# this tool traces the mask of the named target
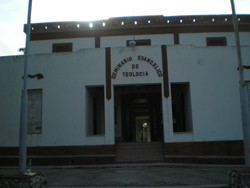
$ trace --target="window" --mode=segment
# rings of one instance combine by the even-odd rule
[[[207,46],[226,46],[227,44],[226,37],[208,37],[206,38]]]
[[[27,134],[41,134],[42,132],[42,89],[36,89],[32,90],[28,90],[28,119],[27,130]]]
[[[126,41],[126,45],[129,46],[129,42],[131,41],[135,41],[136,42],[136,46],[142,46],[151,45],[151,40],[150,39],[147,39],[143,40],[128,40]]]
[[[87,87],[86,88],[86,124],[87,126],[86,127],[87,135],[104,135],[105,133],[105,119],[104,112],[105,114],[104,105],[104,87],[102,86],[97,87],[93,86],[94,87],[89,86]]]
[[[56,44],[53,44],[53,53],[62,52],[72,52],[72,43],[60,43]]]
[[[179,83],[177,84],[171,84],[171,88],[172,108],[173,127],[173,131],[175,132],[188,132],[192,131],[192,120],[191,105],[190,88],[189,83]]]

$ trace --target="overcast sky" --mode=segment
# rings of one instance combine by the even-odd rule
[[[127,0],[123,1],[119,0],[33,0],[31,23],[62,21],[83,21],[103,19],[107,19],[110,17],[115,17],[145,15],[162,15],[166,16],[189,15],[223,14],[231,14],[231,5],[230,0],[155,0],[151,1],[141,0]],[[23,32],[23,25],[27,23],[28,0],[0,0],[0,56],[16,55],[20,55],[23,53],[18,52],[18,48],[25,47],[25,35]],[[250,14],[250,0],[235,0],[236,12],[238,14]]]

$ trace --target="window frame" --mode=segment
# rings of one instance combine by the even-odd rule
[[[208,37],[207,36],[206,41],[207,46],[227,46],[227,42],[226,37]],[[210,43],[217,40],[222,40],[222,45],[213,45]]]
[[[126,40],[126,46],[129,47],[130,46],[129,43],[131,41],[135,41],[136,42],[136,46],[150,46],[151,44],[151,39],[143,39],[141,40]]]
[[[66,46],[64,47],[69,47],[69,51],[66,52],[72,52],[73,46],[73,44],[71,43],[53,43],[52,48],[52,52],[55,53],[61,53],[59,52],[57,52],[57,47],[61,47]],[[60,52],[62,53],[64,53],[64,52]]]

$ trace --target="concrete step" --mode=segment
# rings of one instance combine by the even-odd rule
[[[115,163],[120,163],[139,162],[151,162],[149,161],[155,162],[160,161],[158,162],[163,162],[164,160],[164,154],[163,143],[161,142],[132,142],[128,143],[118,143],[117,145],[116,152],[116,156]]]

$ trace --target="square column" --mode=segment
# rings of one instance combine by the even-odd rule
[[[114,96],[112,84],[111,79],[111,50],[108,46],[108,48],[105,48],[105,61],[106,67],[105,65],[106,76],[105,95],[105,137],[105,143],[106,145],[115,144],[115,139],[114,120]]]
[[[114,97],[108,100],[105,95],[105,144],[109,145],[110,144],[115,144],[115,138],[114,115]],[[113,94],[113,91],[112,92]]]
[[[163,123],[164,139],[164,143],[169,142],[173,142],[173,130],[172,113],[171,107],[172,105],[171,99],[169,96],[168,98],[164,97],[164,93],[163,84],[162,87],[162,110],[163,118],[162,116]]]

